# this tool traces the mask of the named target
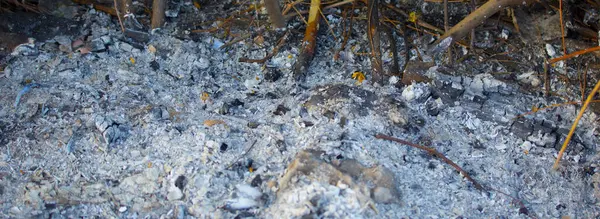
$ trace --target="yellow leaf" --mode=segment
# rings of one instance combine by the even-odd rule
[[[356,80],[357,81],[356,84],[361,84],[366,77],[365,76],[362,72],[357,71],[352,74],[352,78]]]
[[[409,15],[409,16],[408,20],[413,23],[416,23],[418,18],[417,13],[413,11],[414,12],[410,12]]]
[[[209,127],[219,124],[224,124],[226,123],[222,120],[205,120],[204,123],[204,125]]]
[[[199,1],[193,1],[193,5],[197,8],[200,9],[201,5],[200,5]]]
[[[135,64],[135,59],[132,57],[129,58],[129,59],[132,64]]]
[[[209,98],[209,94],[206,92],[202,92],[201,96],[201,100],[205,103]]]

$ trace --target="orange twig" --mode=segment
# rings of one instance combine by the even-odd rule
[[[566,55],[567,55],[567,53],[565,43],[565,36],[564,29],[562,7],[562,1],[564,0],[559,0],[559,15],[560,19],[561,33],[562,42],[563,54]]]
[[[552,169],[556,170],[558,167],[560,161],[573,135],[578,123],[583,115],[583,114],[591,101],[600,88],[600,81],[598,81],[591,93],[588,96],[585,102],[577,116],[563,144],[555,162]]]
[[[551,59],[549,61],[550,64],[560,61],[564,60],[580,55],[596,51],[600,50],[600,46],[596,46],[598,47],[594,47],[583,50],[578,51],[559,57]]]

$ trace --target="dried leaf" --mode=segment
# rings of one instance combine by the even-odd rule
[[[358,85],[362,83],[366,78],[364,74],[361,72],[357,71],[352,74],[352,78],[356,80],[357,81],[356,84]]]
[[[132,64],[135,64],[136,61],[135,60],[133,57],[130,57],[129,59]]]
[[[226,123],[222,120],[205,120],[204,123],[205,126],[210,127],[211,127],[215,125],[221,124],[225,124]]]
[[[416,23],[417,21],[417,17],[418,19],[417,13],[413,11],[414,12],[410,12],[409,15],[408,20],[413,23]]]
[[[153,45],[149,45],[148,47],[148,51],[153,54],[156,53],[157,50],[156,49]]]
[[[263,45],[264,41],[264,37],[262,35],[258,35],[258,36],[254,38],[254,42],[259,45]]]
[[[209,98],[209,94],[206,92],[202,92],[201,97],[201,101],[202,99],[203,103],[207,103],[206,102]]]
[[[201,6],[200,2],[195,0],[196,1],[193,1],[194,8],[195,6],[198,10],[199,8],[200,10]]]

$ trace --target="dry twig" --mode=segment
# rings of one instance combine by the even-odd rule
[[[383,71],[381,55],[380,40],[380,34],[378,30],[379,22],[379,14],[378,10],[379,0],[368,0],[368,15],[367,13],[368,20],[368,34],[371,56],[371,61],[372,77],[373,83],[378,83],[382,82],[384,72]]]
[[[153,29],[160,28],[164,24],[165,18],[165,12],[167,0],[153,0],[152,10],[151,27]]]
[[[578,123],[583,115],[586,109],[589,105],[593,98],[596,94],[600,88],[600,81],[598,81],[591,93],[588,96],[585,102],[577,116],[563,144],[555,162],[553,166],[553,169],[558,169],[559,163],[574,133]]]
[[[308,24],[306,28],[305,34],[301,46],[301,52],[294,66],[293,71],[294,78],[298,81],[302,79],[305,75],[308,67],[314,55],[316,47],[316,39],[318,31],[318,25],[320,17],[319,13],[321,5],[321,0],[311,0],[310,10],[308,18]]]
[[[281,28],[285,27],[285,20],[281,12],[281,11],[278,0],[264,0],[264,3],[267,10],[267,12],[272,23],[275,28]]]
[[[456,25],[454,26],[435,42],[435,44],[438,44],[448,37],[451,37],[453,41],[457,41],[466,35],[470,30],[483,23],[488,18],[505,7],[524,4],[529,4],[535,0],[490,0],[463,19]]]
[[[403,140],[399,139],[389,136],[381,134],[377,134],[375,137],[379,139],[389,140],[390,141],[394,141],[398,143],[406,145],[423,150],[430,154],[431,155],[440,159],[444,162],[453,167],[458,171],[469,181],[479,190],[484,191],[486,190],[483,186],[476,181],[465,171],[459,166],[451,160],[433,148],[423,146],[419,145]]]

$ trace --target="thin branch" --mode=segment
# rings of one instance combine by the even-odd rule
[[[121,28],[122,32],[125,32],[125,30],[121,17],[118,6],[117,5],[117,0],[114,0],[114,5],[116,14]]]
[[[447,38],[450,38],[454,41],[460,40],[462,38],[472,29],[478,26],[494,14],[499,11],[506,7],[514,5],[519,5],[531,3],[536,0],[489,0],[484,4],[459,22],[459,23],[454,26],[435,42],[435,44],[438,44]]]
[[[596,51],[600,50],[600,46],[596,46],[598,47],[594,47],[583,50],[578,51],[571,53],[567,55],[564,55],[560,57],[554,58],[549,60],[549,64],[564,60],[580,55]]]
[[[281,12],[281,11],[278,0],[264,0],[264,4],[267,10],[267,12],[272,23],[275,28],[281,28],[285,27],[285,20]]]
[[[381,56],[380,39],[380,34],[378,30],[379,22],[379,14],[378,10],[379,0],[368,0],[368,15],[367,13],[368,20],[368,35],[371,55],[371,59],[372,79],[373,83],[381,83],[382,81],[384,72],[383,71]]]
[[[293,74],[296,81],[303,79],[306,74],[307,69],[314,55],[316,48],[316,39],[318,32],[318,25],[320,17],[319,13],[321,5],[321,0],[311,0],[311,4],[308,19],[308,23],[306,28],[305,33],[301,46],[301,52],[294,66],[293,70]]]
[[[598,81],[591,93],[588,96],[585,102],[577,116],[560,150],[556,160],[553,166],[554,170],[558,169],[559,163],[574,133],[578,123],[583,115],[583,114],[593,98],[596,94],[600,88],[600,81]]]
[[[433,148],[428,147],[419,145],[403,140],[399,139],[389,136],[381,134],[377,134],[375,137],[379,139],[389,140],[390,141],[394,141],[398,143],[406,145],[423,150],[430,154],[431,155],[440,159],[449,165],[453,167],[458,171],[468,180],[473,184],[475,188],[482,191],[486,191],[486,189],[480,184],[475,180],[465,171],[459,166],[451,160]]]

